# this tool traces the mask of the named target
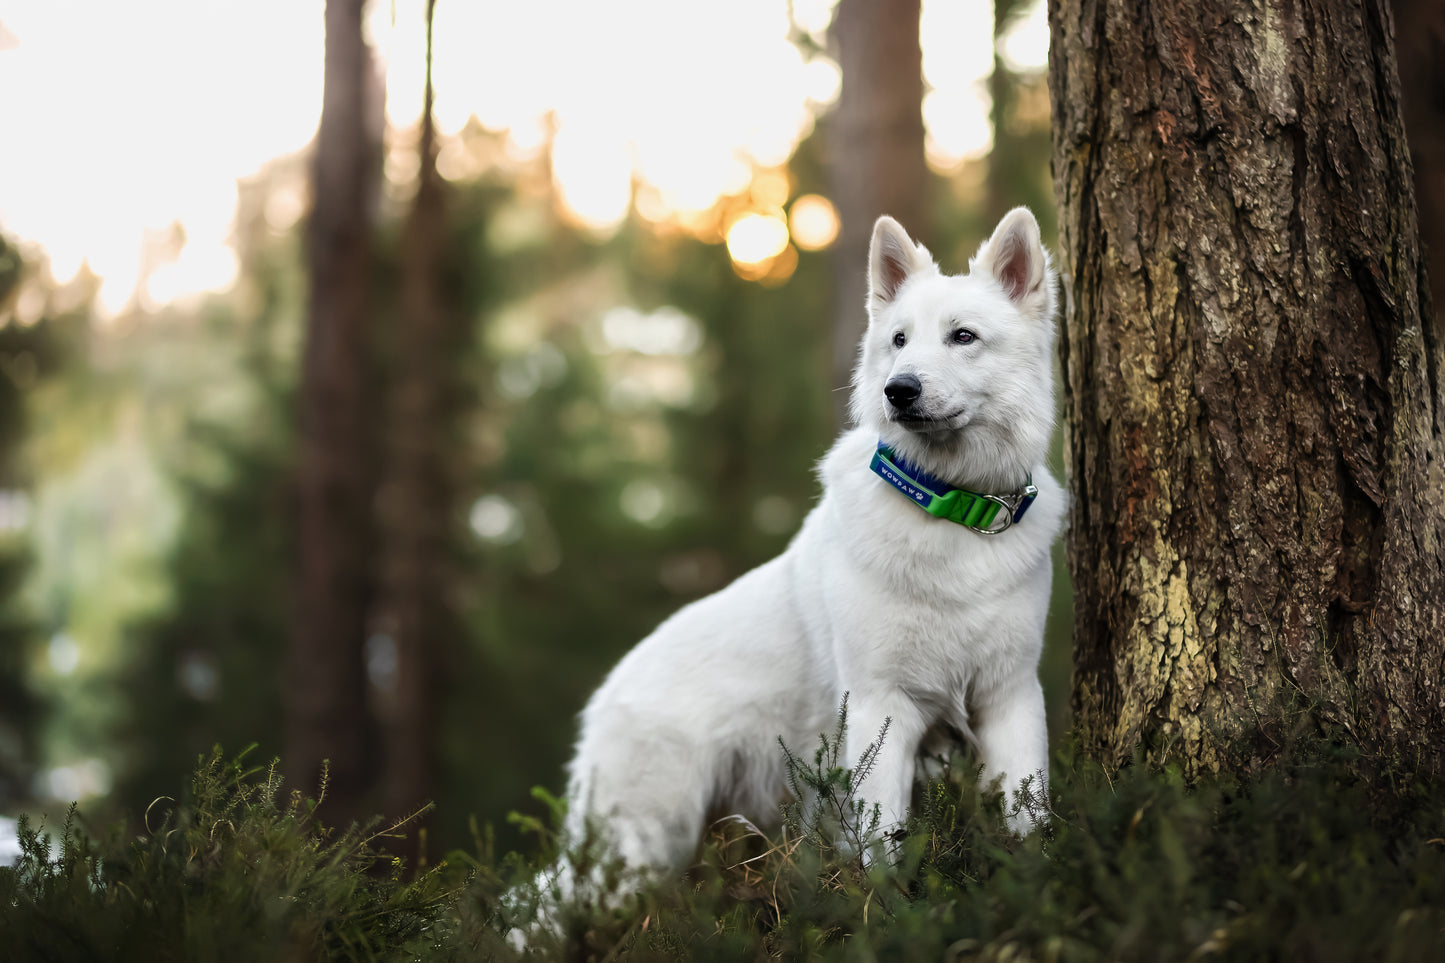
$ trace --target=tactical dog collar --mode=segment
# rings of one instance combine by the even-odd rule
[[[910,464],[880,440],[870,464],[870,469],[931,515],[954,522],[982,535],[997,535],[1022,519],[1038,492],[1028,475],[1022,487],[1006,495],[979,493],[953,487]]]

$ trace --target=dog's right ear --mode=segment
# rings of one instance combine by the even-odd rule
[[[934,264],[925,248],[914,243],[899,223],[885,214],[876,221],[870,245],[869,300],[871,304],[883,305],[891,302],[910,275]]]

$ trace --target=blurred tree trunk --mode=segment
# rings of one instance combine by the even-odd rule
[[[300,397],[301,439],[299,475],[300,553],[297,624],[288,664],[286,762],[292,785],[314,792],[323,758],[331,760],[327,810],[333,822],[354,818],[371,774],[362,649],[369,576],[368,512],[371,490],[367,438],[366,357],[374,211],[379,171],[379,125],[368,113],[376,108],[371,55],[362,35],[363,0],[327,0],[325,11],[326,34],[323,110],[315,147],[312,208],[308,225],[307,250],[311,288]]]
[[[1402,98],[1407,136],[1413,165],[1421,238],[1430,275],[1437,330],[1445,334],[1445,4],[1437,0],[1393,0]]]
[[[377,629],[395,642],[397,658],[394,685],[380,700],[384,755],[381,789],[383,809],[391,819],[410,815],[434,794],[438,691],[437,656],[446,621],[446,534],[452,506],[451,487],[447,481],[445,451],[453,420],[450,373],[457,326],[445,289],[446,195],[437,171],[431,65],[433,0],[427,4],[427,50],[424,112],[421,121],[417,189],[403,233],[400,328],[396,354],[399,367],[391,391],[388,440],[388,469],[381,500],[382,537],[381,600]]]
[[[1066,272],[1074,290],[1063,343],[1072,495],[1070,555],[1076,598],[1074,702],[1080,732],[1107,763],[1122,764],[1142,741],[1151,758],[1180,757],[1191,770],[1264,765],[1308,725],[1376,754],[1439,771],[1445,741],[1445,472],[1438,330],[1419,322],[1429,309],[1401,114],[1390,11],[1384,0],[1284,4],[1214,0],[1050,0],[1054,164]]]
[[[886,212],[898,219],[916,238],[927,242],[932,228],[927,199],[928,173],[924,151],[922,56],[919,37],[920,0],[839,0],[832,27],[842,75],[838,105],[832,117],[829,149],[834,198],[842,225],[833,251],[835,320],[832,370],[835,388],[849,385],[859,341],[867,323],[865,306],[868,248],[875,219]],[[838,424],[846,423],[847,390],[834,391]]]
[[[1014,71],[1001,53],[1005,37],[1034,6],[1027,0],[994,0],[993,69],[988,80],[992,145],[984,161],[987,169],[979,224],[973,229],[986,235],[1009,210],[1023,204],[1035,212],[1047,244],[1052,245],[1057,230],[1051,180],[1046,162],[1052,146],[1045,75]]]
[[[1023,202],[1017,189],[1019,180],[1027,176],[1033,166],[1027,162],[1028,150],[1022,139],[1014,136],[1010,118],[1015,109],[1019,93],[1019,82],[999,52],[999,42],[1025,6],[1025,0],[994,0],[993,45],[994,49],[993,68],[988,84],[991,102],[990,120],[993,131],[993,145],[986,158],[987,174],[983,221],[989,227],[997,223],[1009,210]]]

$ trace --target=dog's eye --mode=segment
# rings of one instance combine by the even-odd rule
[[[952,340],[958,344],[967,344],[971,343],[976,339],[976,335],[971,331],[967,329],[957,329],[952,336]]]
[[[906,337],[902,331],[895,333],[892,340],[893,345],[897,348],[902,348],[906,343]]]

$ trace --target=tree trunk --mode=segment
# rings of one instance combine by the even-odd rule
[[[932,233],[927,198],[928,173],[924,151],[922,56],[919,38],[920,0],[840,0],[832,27],[842,75],[839,99],[830,127],[831,179],[842,228],[833,251],[835,321],[832,370],[835,389],[849,385],[859,343],[866,324],[865,302],[867,253],[874,220],[885,212],[897,218],[914,236],[926,242]],[[834,393],[838,424],[846,422],[847,390]]]
[[[1074,708],[1081,735],[1108,763],[1123,763],[1142,741],[1150,758],[1180,757],[1191,771],[1265,764],[1311,725],[1379,756],[1439,770],[1445,729],[1445,469],[1437,328],[1420,323],[1428,304],[1400,106],[1390,12],[1383,0],[1236,3],[1223,0],[1050,0],[1055,185],[1072,297],[1063,344],[1072,502],[1070,556],[1076,595]]]
[[[368,458],[365,366],[373,220],[379,170],[379,128],[368,113],[375,108],[371,56],[362,35],[363,0],[327,0],[324,97],[313,168],[313,205],[308,226],[307,251],[311,282],[309,315],[300,392],[301,448],[299,457],[300,551],[297,624],[288,664],[286,763],[292,785],[314,792],[323,759],[330,759],[327,811],[334,823],[354,818],[369,781],[369,746],[362,650],[369,575],[368,526],[371,483]]]
[[[443,452],[452,423],[448,391],[456,328],[444,291],[446,198],[437,170],[431,74],[431,31],[434,0],[427,5],[427,71],[419,147],[420,163],[416,193],[403,234],[400,331],[397,352],[399,367],[392,390],[388,443],[389,467],[381,498],[383,545],[379,629],[394,641],[397,656],[395,676],[379,702],[384,745],[384,767],[381,783],[383,811],[392,819],[407,816],[429,801],[434,792],[437,731],[437,653],[446,617],[446,534],[452,506]]]
[[[1426,255],[1437,331],[1445,333],[1445,5],[1436,0],[1394,0],[1397,46],[1405,124],[1414,171],[1421,240]]]

